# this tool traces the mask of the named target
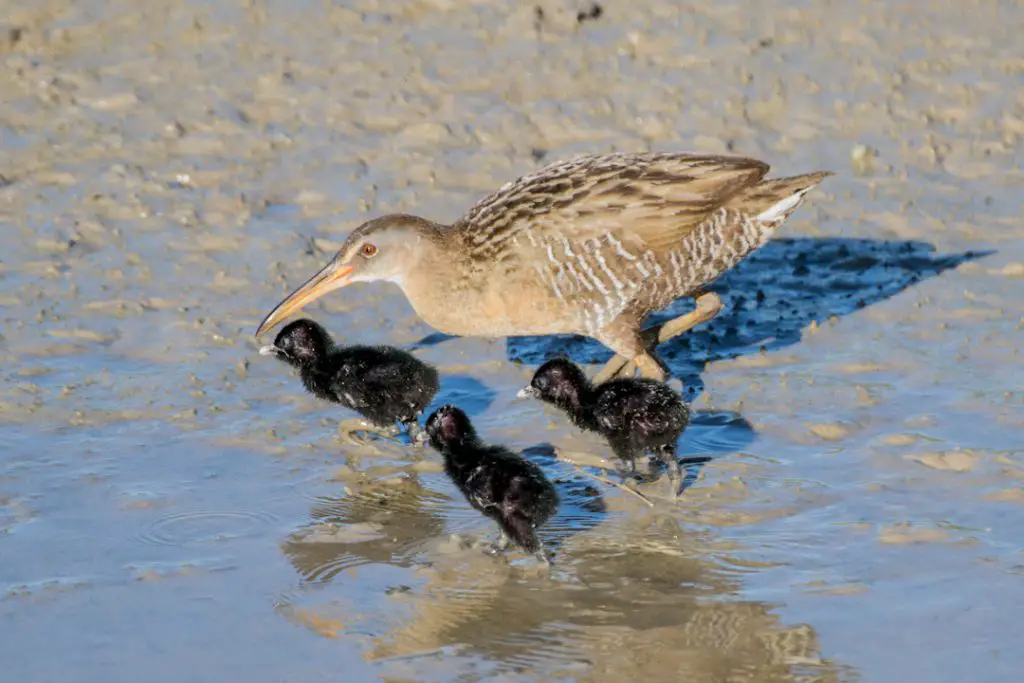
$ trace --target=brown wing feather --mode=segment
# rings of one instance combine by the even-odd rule
[[[759,182],[770,168],[761,161],[740,157],[663,153],[589,156],[552,164],[514,181],[477,203],[460,222],[470,250],[482,256],[504,260],[511,255],[528,253],[531,246],[540,250],[542,240],[533,237],[557,236],[580,242],[609,235],[627,242],[641,241],[648,249],[658,250],[676,244],[734,194]]]

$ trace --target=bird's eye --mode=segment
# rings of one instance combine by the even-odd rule
[[[364,243],[361,249],[361,253],[363,257],[369,258],[375,256],[377,252],[377,248],[374,244],[368,243]]]

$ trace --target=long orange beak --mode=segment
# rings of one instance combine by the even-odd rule
[[[333,260],[276,306],[261,323],[255,333],[256,337],[273,328],[288,316],[328,293],[349,284],[353,270],[352,266],[338,264]]]

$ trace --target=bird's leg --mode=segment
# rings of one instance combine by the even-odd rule
[[[723,304],[720,297],[715,292],[701,292],[694,295],[696,306],[693,311],[668,321],[657,327],[645,330],[644,341],[651,348],[680,335],[698,325],[711,320],[722,310]]]
[[[415,417],[403,423],[407,430],[411,443],[415,446],[422,447],[427,441],[427,435],[424,429],[419,424]]]
[[[631,359],[617,355],[603,369],[601,375],[605,381],[620,377],[630,377],[639,368],[642,376],[663,381],[665,377],[664,369],[654,352],[655,348],[660,344],[684,333],[696,326],[712,319],[722,310],[723,304],[720,297],[715,292],[702,292],[694,295],[696,306],[693,311],[661,324],[642,331],[642,344],[648,353],[635,356]]]
[[[510,543],[510,538],[504,529],[505,528],[500,528],[499,537],[490,547],[486,552],[492,556],[497,556],[504,553]]]
[[[635,365],[640,371],[642,377],[659,381],[664,381],[667,373],[657,358],[651,354],[644,353],[634,358],[631,363],[626,365],[626,371],[628,372],[629,367]]]
[[[648,481],[652,482],[657,480],[661,477],[662,471],[662,460],[659,456],[658,458],[649,458],[648,463]]]
[[[596,338],[618,355],[611,358],[592,380],[594,384],[601,384],[624,374],[624,370],[631,366],[631,360],[641,355],[646,355],[644,346],[639,331],[639,319],[631,313],[623,313],[602,329]]]
[[[673,500],[678,498],[680,485],[682,480],[682,469],[676,454],[676,446],[674,442],[660,446],[657,450],[659,458],[667,466],[670,481],[671,491],[671,496]]]
[[[621,355],[616,355],[610,359],[602,369],[593,379],[593,384],[600,384],[615,378],[621,374],[626,374],[622,372],[625,367],[631,363],[630,359]]]
[[[538,536],[536,539],[536,546],[537,550],[534,554],[538,561],[544,565],[550,567],[552,563],[548,557],[543,543]]]

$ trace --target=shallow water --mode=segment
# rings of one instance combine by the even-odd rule
[[[706,5],[606,2],[601,17],[578,25],[574,2],[543,2],[542,22],[531,5],[435,0],[331,3],[6,0],[0,19],[0,574],[0,662],[11,681],[614,680],[1017,681],[1023,662],[1015,617],[1024,606],[1024,450],[1022,439],[1024,233],[1021,226],[1024,8],[996,0],[958,3],[723,2]],[[266,310],[322,264],[350,229],[370,216],[402,210],[450,221],[479,197],[539,163],[584,152],[649,148],[730,151],[765,158],[779,174],[836,170],[765,248],[715,285],[728,305],[723,316],[662,350],[697,411],[679,452],[710,463],[690,467],[689,487],[675,509],[662,500],[654,510],[578,471],[566,458],[592,464],[610,454],[600,441],[572,430],[560,414],[513,398],[538,361],[560,350],[597,363],[607,352],[583,339],[448,339],[422,324],[393,287],[353,286],[309,310],[345,341],[401,344],[440,368],[445,381],[439,398],[466,408],[485,438],[524,450],[553,473],[565,504],[544,536],[558,555],[549,577],[515,553],[503,564],[478,551],[493,531],[442,478],[436,457],[397,440],[343,441],[336,424],[351,415],[306,397],[284,366],[257,355],[252,332]]]

